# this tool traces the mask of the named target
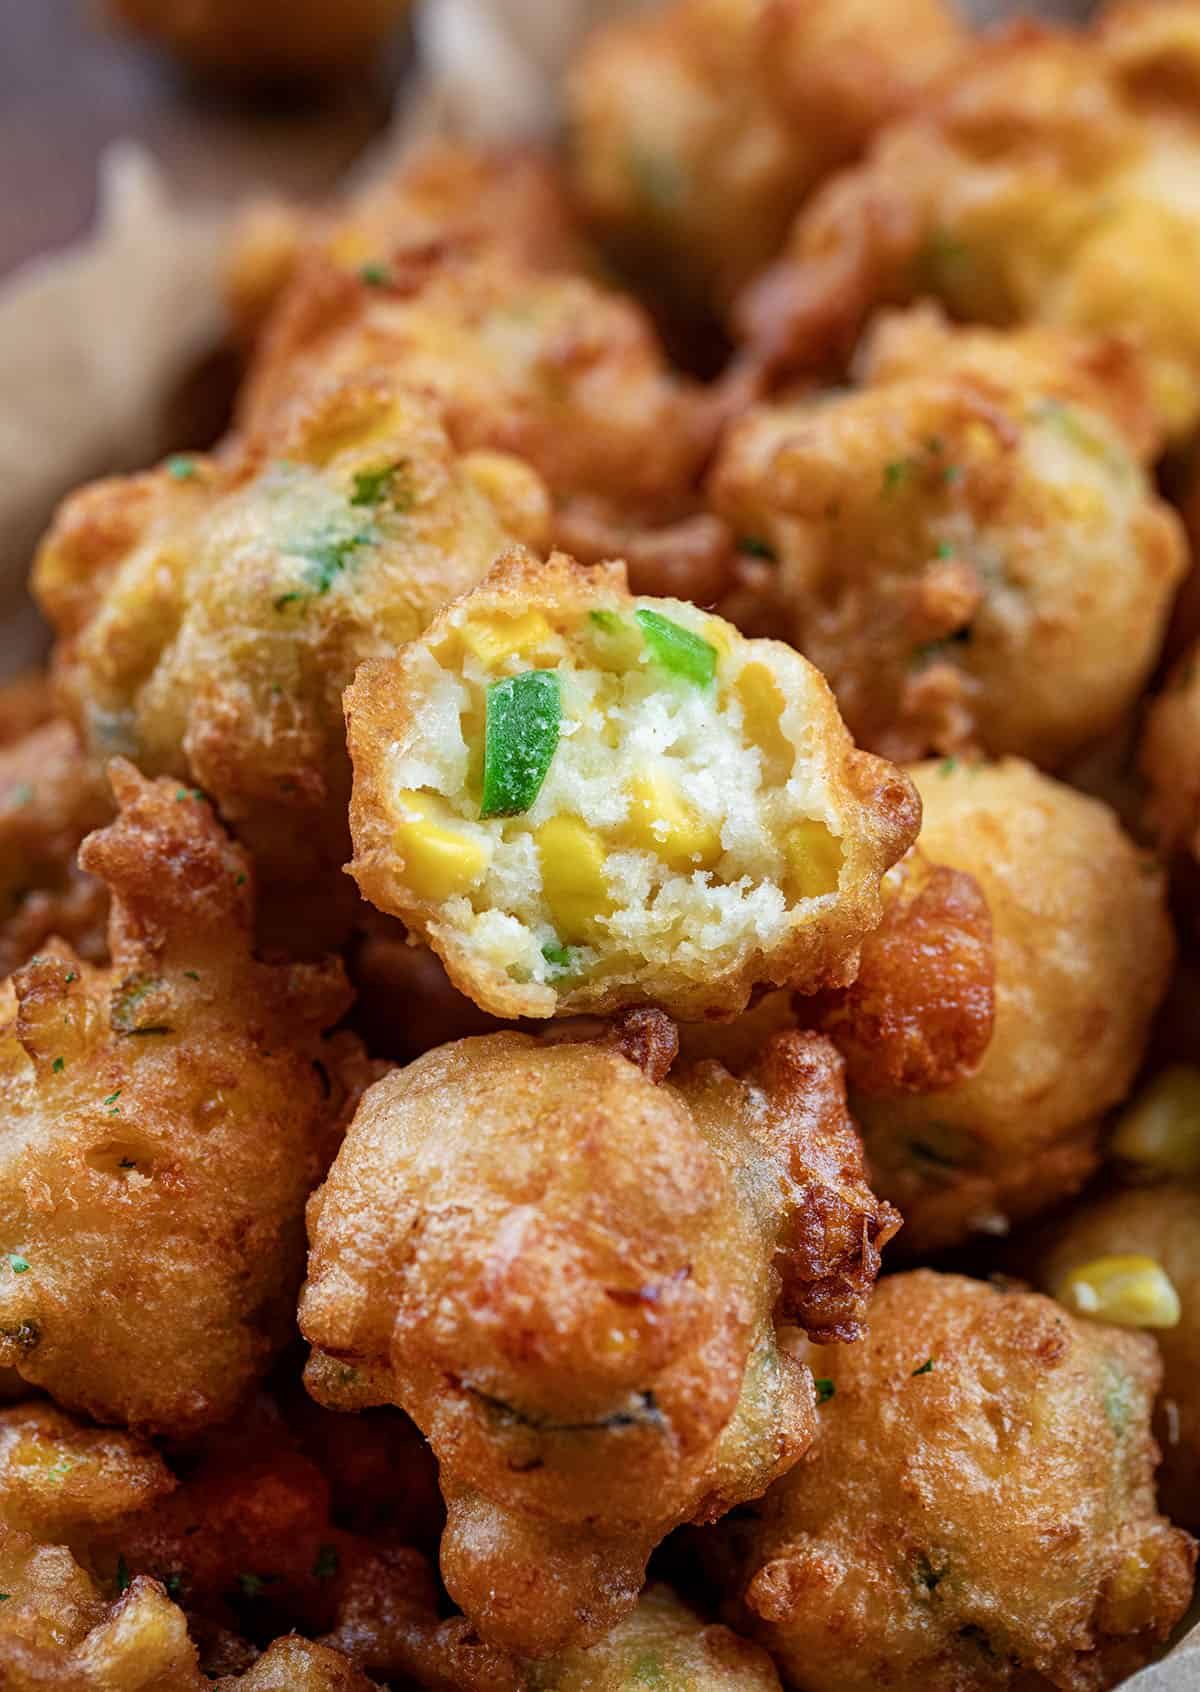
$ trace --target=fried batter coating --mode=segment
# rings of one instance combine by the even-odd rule
[[[627,261],[664,281],[685,306],[719,307],[781,248],[791,217],[821,177],[859,153],[874,130],[911,106],[961,51],[964,35],[951,7],[940,0],[902,0],[882,7],[870,0],[676,0],[673,4],[609,25],[587,43],[568,82],[573,182],[593,223]]]
[[[340,1122],[367,1067],[352,1036],[321,1039],[350,1001],[340,964],[263,966],[250,953],[253,893],[249,858],[228,840],[202,798],[170,781],[148,782],[120,760],[111,767],[119,820],[85,842],[80,859],[112,892],[111,972],[95,971],[62,947],[32,960],[7,982],[0,1062],[7,1131],[0,1171],[0,1361],[68,1407],[150,1432],[179,1435],[227,1418],[288,1335],[303,1264],[303,1206],[337,1146]]]
[[[0,748],[22,739],[32,731],[47,722],[57,714],[57,705],[49,675],[43,670],[28,670],[15,676],[0,685]]]
[[[1136,699],[1153,666],[1188,554],[1182,526],[1139,461],[1154,443],[1153,422],[1128,350],[1048,329],[1002,332],[952,327],[932,308],[881,319],[859,359],[860,389],[752,409],[730,432],[711,478],[712,501],[756,556],[745,568],[746,587],[725,608],[751,631],[780,629],[824,672],[856,740],[896,760],[977,748],[994,755],[1017,754],[1051,767],[1113,728]]]
[[[275,1641],[250,1669],[240,1676],[221,1677],[216,1683],[216,1692],[372,1692],[375,1684],[357,1671],[345,1657],[330,1648],[293,1635]]]
[[[318,378],[390,370],[434,398],[458,451],[488,449],[517,454],[541,474],[559,504],[575,496],[598,496],[620,508],[671,509],[692,487],[711,443],[713,411],[700,389],[670,372],[647,315],[631,298],[601,287],[582,275],[552,274],[496,242],[477,246],[468,242],[397,251],[384,265],[351,272],[335,260],[314,252],[298,274],[265,332],[241,399],[242,426],[260,430]]]
[[[58,936],[90,963],[105,960],[108,898],[102,884],[79,868],[75,856],[85,835],[111,818],[112,804],[106,781],[92,760],[87,758],[70,723],[51,719],[10,744],[0,745],[0,975],[8,976],[52,936]]]
[[[845,1060],[848,1085],[857,1093],[886,1097],[898,1094],[939,1092],[977,1073],[993,1035],[995,1018],[995,959],[991,915],[986,896],[973,874],[929,861],[919,848],[913,848],[883,880],[884,916],[880,926],[864,940],[859,974],[853,984],[798,1002],[803,1021],[831,1037]]]
[[[135,1577],[111,1602],[102,1597],[94,1583],[63,1546],[40,1545],[23,1533],[0,1525],[0,1583],[5,1595],[0,1618],[0,1682],[8,1692],[199,1692],[209,1684],[198,1673],[195,1648],[188,1637],[185,1618],[156,1581]]]
[[[400,1403],[429,1438],[449,1513],[440,1560],[448,1589],[486,1642],[536,1656],[597,1639],[633,1606],[650,1550],[678,1522],[711,1519],[761,1490],[803,1452],[813,1431],[810,1383],[779,1358],[775,1322],[793,1320],[830,1338],[853,1339],[884,1243],[899,1221],[866,1187],[835,1051],[813,1034],[779,1036],[743,1081],[706,1062],[663,1080],[675,1048],[672,1026],[656,1012],[637,1012],[602,1043],[543,1044],[515,1032],[482,1037],[430,1052],[367,1092],[328,1181],[310,1203],[310,1261],[299,1324],[315,1349],[306,1375],[311,1393],[331,1408]]]
[[[874,1294],[868,1339],[841,1351],[801,1348],[826,1390],[819,1438],[808,1457],[739,1518],[702,1537],[738,1598],[730,1618],[770,1648],[788,1684],[803,1692],[959,1692],[984,1687],[1100,1692],[1140,1666],[1185,1611],[1191,1594],[1194,1546],[1155,1510],[1150,1407],[1161,1373],[1152,1341],[1143,1336],[1074,1319],[1049,1299],[955,1276],[922,1271],[886,1279]]]
[[[315,252],[314,277],[329,277],[329,266],[350,273],[384,276],[392,265],[423,253],[499,246],[535,269],[550,271],[586,268],[587,259],[557,171],[550,157],[529,146],[485,149],[438,141],[405,158],[402,167],[373,180],[328,215],[319,218],[276,200],[252,203],[235,228],[225,276],[226,302],[243,344],[252,345],[275,303]],[[303,283],[300,292],[314,307],[322,286]]]
[[[1151,1260],[1164,1271],[1179,1298],[1179,1318],[1175,1325],[1155,1328],[1154,1336],[1164,1365],[1163,1392],[1156,1405],[1154,1429],[1163,1457],[1159,1488],[1165,1509],[1173,1519],[1192,1529],[1200,1528],[1200,1192],[1194,1182],[1173,1181],[1147,1186],[1115,1188],[1076,1207],[1033,1244],[1036,1279],[1045,1292],[1058,1293],[1071,1272],[1105,1258],[1135,1256]]]
[[[1033,321],[1079,330],[1126,333],[1146,354],[1157,408],[1171,436],[1181,439],[1200,418],[1200,334],[1190,281],[1200,261],[1200,207],[1193,186],[1200,168],[1200,125],[1196,120],[1196,7],[1189,3],[1130,9],[1122,31],[1067,34],[1024,23],[984,42],[918,115],[883,130],[864,163],[835,177],[799,215],[785,256],[741,297],[739,329],[766,364],[814,365],[843,358],[875,305],[933,295],[961,319],[999,324]],[[1157,70],[1144,75],[1134,37],[1143,28]],[[1189,97],[1177,98],[1180,81],[1190,87]]]
[[[60,638],[55,661],[62,688],[92,756],[130,755],[147,774],[172,774],[203,788],[257,858],[268,894],[281,881],[297,884],[315,916],[342,891],[350,778],[339,695],[362,658],[387,655],[420,632],[441,603],[476,583],[513,538],[529,540],[545,531],[545,498],[531,471],[498,453],[457,458],[424,399],[377,374],[317,387],[270,430],[222,461],[177,457],[155,472],[97,483],[65,501],[34,567],[38,592]]]
[[[920,845],[930,859],[975,877],[990,909],[995,965],[995,1029],[976,1073],[941,1091],[874,1097],[864,1090],[853,1097],[875,1182],[905,1216],[904,1250],[925,1253],[961,1242],[973,1233],[1004,1233],[1011,1221],[1034,1213],[1077,1189],[1096,1165],[1099,1118],[1127,1093],[1142,1059],[1152,1017],[1166,990],[1174,951],[1161,870],[1124,835],[1109,808],[1012,759],[985,766],[950,760],[917,766],[912,772],[926,808]]]
[[[619,564],[585,570],[559,554],[543,565],[526,553],[512,553],[396,659],[364,665],[346,695],[348,739],[355,772],[351,811],[355,856],[350,869],[365,896],[425,939],[441,957],[455,986],[494,1015],[542,1017],[652,1002],[687,1018],[734,1013],[760,982],[814,989],[852,979],[862,938],[879,920],[879,879],[914,838],[918,812],[902,772],[853,748],[822,677],[788,646],[743,640],[733,627],[681,601],[633,599]]]
[[[312,0],[218,0],[121,0],[105,0],[114,21],[159,44],[197,70],[245,82],[293,78],[325,80],[367,65],[408,10],[408,0]]]
[[[0,1409],[0,1525],[29,1534],[43,1543],[64,1543],[77,1552],[98,1531],[156,1503],[172,1491],[176,1481],[160,1455],[147,1442],[125,1432],[87,1427],[48,1402],[36,1400]]]

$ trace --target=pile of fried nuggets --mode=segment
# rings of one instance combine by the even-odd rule
[[[57,636],[51,672],[0,695],[0,1086],[0,1685],[12,1692],[370,1692],[976,1692],[1102,1692],[1152,1656],[1189,1606],[1200,1505],[1200,1089],[1196,944],[1200,925],[1200,593],[1187,577],[1189,525],[1200,535],[1200,3],[1112,4],[1089,30],[969,37],[940,0],[676,0],[594,38],[570,74],[567,156],[433,149],[322,220],[263,206],[247,222],[229,278],[248,363],[234,430],[216,450],[76,492],[40,547],[32,583]]]

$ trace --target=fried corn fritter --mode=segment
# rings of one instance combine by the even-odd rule
[[[583,569],[559,554],[544,565],[528,554],[513,554],[394,660],[363,665],[345,699],[355,777],[350,817],[356,852],[350,869],[366,898],[425,938],[443,960],[454,984],[493,1014],[542,1017],[649,1001],[692,1018],[740,1010],[756,984],[841,985],[853,977],[861,940],[879,919],[879,881],[915,835],[918,813],[911,786],[899,770],[854,749],[821,676],[796,653],[779,643],[747,642],[728,624],[680,601],[633,599],[620,565]]]
[[[1147,714],[1140,755],[1141,769],[1150,789],[1148,819],[1157,838],[1166,851],[1200,861],[1200,645],[1189,648],[1172,667],[1163,690],[1152,703]]]
[[[80,869],[75,856],[85,835],[111,818],[113,808],[107,782],[94,762],[86,757],[72,726],[61,719],[47,721],[10,743],[0,745],[0,975],[8,976],[52,936],[58,936],[90,963],[105,960],[108,900],[103,884]]]
[[[315,1349],[306,1374],[311,1393],[332,1409],[399,1403],[431,1441],[449,1514],[440,1560],[448,1589],[486,1641],[537,1656],[597,1639],[633,1606],[650,1550],[680,1521],[713,1519],[761,1490],[803,1452],[813,1431],[810,1382],[780,1359],[775,1324],[787,1319],[832,1339],[852,1339],[896,1215],[867,1189],[835,1051],[816,1035],[779,1036],[742,1081],[705,1062],[664,1079],[675,1049],[674,1029],[658,1012],[637,1012],[601,1043],[542,1044],[513,1032],[469,1039],[427,1054],[367,1092],[327,1183],[310,1203],[310,1260],[299,1325]]]
[[[938,0],[903,0],[883,6],[864,0],[678,0],[611,24],[588,40],[567,81],[573,182],[592,223],[626,261],[661,284],[687,309],[719,307],[781,248],[791,217],[823,175],[857,155],[875,129],[912,105],[963,49],[963,33],[951,7]]]
[[[979,1233],[994,1234],[1075,1191],[1096,1165],[1099,1121],[1128,1091],[1143,1057],[1152,1017],[1166,991],[1174,950],[1160,867],[1125,836],[1108,807],[1012,759],[984,766],[953,759],[919,765],[912,772],[925,805],[921,847],[931,860],[971,874],[987,896],[995,964],[995,1017],[993,1034],[976,1073],[943,1090],[875,1096],[865,1089],[853,1098],[876,1184],[906,1217],[902,1245],[908,1254],[939,1250]]]
[[[202,788],[257,858],[269,897],[279,881],[299,884],[311,907],[337,899],[348,842],[346,812],[350,782],[340,695],[364,657],[388,655],[421,631],[440,604],[478,581],[510,541],[545,534],[545,496],[531,471],[499,454],[456,456],[424,398],[379,375],[364,376],[316,388],[268,432],[221,461],[177,457],[155,472],[93,484],[67,499],[41,549],[35,569],[36,588],[59,636],[55,665],[62,689],[93,758],[128,754],[146,773],[175,775]]]
[[[1075,1319],[1046,1297],[919,1270],[884,1280],[873,1297],[868,1339],[845,1349],[798,1348],[823,1384],[820,1436],[808,1456],[758,1502],[707,1536],[709,1556],[734,1593],[730,1618],[769,1647],[789,1685],[802,1692],[956,1692],[993,1687],[1093,1692],[1141,1666],[1187,1608],[1195,1547],[1156,1510],[1153,1477],[1157,1452],[1149,1430],[1150,1407],[1161,1373],[1152,1341],[1144,1336]]]
[[[1003,332],[952,327],[931,307],[880,320],[858,359],[859,388],[753,408],[731,429],[712,475],[711,497],[749,553],[742,589],[725,609],[750,632],[781,631],[827,676],[852,734],[869,749],[899,760],[979,748],[993,755],[1015,753],[1051,767],[1116,726],[1144,686],[1161,644],[1174,590],[1186,571],[1187,548],[1179,518],[1158,495],[1141,459],[1154,449],[1153,421],[1128,350],[1047,329]]]
[[[284,291],[314,256],[313,279],[327,279],[336,271],[383,280],[394,265],[402,270],[419,255],[498,246],[535,269],[550,271],[587,269],[587,256],[552,157],[528,146],[486,150],[451,142],[433,142],[406,156],[401,167],[377,176],[322,218],[275,200],[252,202],[236,224],[224,276],[226,302],[242,344],[250,347]],[[320,315],[321,280],[299,283],[296,292]]]
[[[1200,1527],[1200,1187],[1194,1178],[1127,1187],[1114,1187],[1077,1207],[1037,1240],[1034,1261],[1038,1284],[1080,1314],[1151,1328],[1164,1365],[1163,1391],[1156,1404],[1154,1429],[1163,1457],[1160,1490],[1173,1519],[1194,1530]]]
[[[119,761],[112,766],[119,820],[85,842],[79,858],[112,894],[111,971],[94,970],[60,944],[21,967],[4,987],[0,1063],[7,1129],[0,1165],[0,1361],[68,1407],[152,1432],[179,1435],[228,1417],[289,1334],[303,1263],[303,1206],[337,1146],[339,1118],[366,1070],[353,1037],[321,1038],[350,1002],[340,964],[273,966],[257,963],[250,950],[254,898],[249,859],[226,837],[201,796],[171,781],[149,782]]]
[[[106,0],[106,8],[117,22],[162,45],[194,69],[246,82],[293,77],[323,79],[367,65],[408,10],[408,0],[322,0],[255,0],[251,6],[235,0]]]
[[[1026,23],[983,41],[918,114],[881,132],[864,163],[832,179],[800,214],[783,258],[744,294],[739,306],[740,329],[765,364],[835,364],[843,358],[875,305],[932,296],[963,320],[1001,325],[1030,320],[1076,330],[1125,333],[1147,356],[1156,405],[1171,436],[1182,439],[1200,417],[1200,338],[1190,280],[1200,260],[1200,131],[1194,102],[1200,67],[1194,5],[1132,7],[1120,28],[1100,22],[1090,34],[1057,32]]]
[[[0,748],[26,737],[30,732],[46,723],[58,714],[49,674],[43,670],[34,669],[21,672],[0,684]]]
[[[712,438],[714,409],[700,389],[670,371],[648,318],[638,303],[579,274],[552,273],[499,243],[438,243],[351,271],[334,258],[312,253],[285,294],[263,335],[238,408],[243,428],[264,428],[317,378],[387,370],[426,392],[436,404],[458,451],[489,449],[518,454],[543,477],[559,505],[579,496],[601,497],[609,506],[669,514],[690,495]]]

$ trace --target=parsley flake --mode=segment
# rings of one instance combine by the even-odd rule
[[[19,783],[6,794],[5,799],[7,808],[12,809],[22,808],[30,803],[34,796],[34,788],[28,783]]]
[[[834,1381],[829,1378],[816,1378],[814,1382],[816,1393],[816,1401],[818,1406],[823,1405],[835,1396],[836,1389]]]
[[[122,1553],[118,1558],[115,1576],[115,1587],[118,1594],[124,1593],[129,1587],[131,1583],[131,1574],[125,1558]]]
[[[178,481],[185,481],[194,478],[197,473],[197,467],[194,459],[187,455],[174,455],[166,461],[166,469],[169,476]]]
[[[61,1074],[65,1066],[65,1061],[62,1056],[58,1056],[53,1061],[52,1066],[52,1072],[56,1074]]]
[[[340,1565],[339,1553],[336,1547],[330,1544],[323,1544],[319,1548],[313,1570],[314,1577],[321,1580],[329,1579],[337,1575]]]
[[[392,273],[387,265],[378,261],[372,261],[362,265],[358,272],[360,280],[367,286],[383,288],[389,286],[392,281]]]
[[[261,1594],[266,1584],[266,1577],[253,1573],[243,1573],[238,1575],[238,1584],[244,1595],[250,1598],[256,1598]]]
[[[958,761],[956,757],[951,756],[943,759],[938,766],[938,772],[943,778],[947,778],[953,774],[958,766]]]
[[[118,1088],[101,1102],[106,1106],[112,1106],[121,1096],[122,1089]]]
[[[912,1371],[912,1379],[932,1372],[934,1365],[934,1360],[931,1356],[920,1366]]]
[[[17,1254],[10,1254],[8,1260],[11,1268],[14,1274],[22,1274],[28,1272],[31,1267],[30,1263],[23,1255]]]
[[[901,459],[890,462],[885,465],[883,475],[883,490],[885,494],[890,494],[896,491],[907,479],[911,474],[913,466],[910,459]]]
[[[768,541],[757,536],[744,536],[739,538],[736,544],[739,551],[749,556],[759,558],[772,563],[778,562],[778,554]]]

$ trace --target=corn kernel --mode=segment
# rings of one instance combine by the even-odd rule
[[[843,856],[841,844],[824,823],[810,819],[793,826],[788,832],[784,845],[787,868],[787,892],[791,898],[812,898],[835,892],[838,888]]]
[[[510,616],[500,614],[464,622],[459,630],[464,644],[484,666],[492,667],[508,656],[521,655],[542,648],[554,640],[553,630],[543,614],[534,609]]]
[[[703,635],[716,649],[720,657],[728,657],[732,649],[731,638],[733,631],[728,623],[717,617],[708,617],[703,626]]]
[[[629,845],[652,852],[673,869],[684,871],[711,867],[722,854],[719,831],[699,816],[666,778],[657,773],[643,773],[635,778],[630,789],[630,814],[622,835]]]
[[[1171,1328],[1179,1323],[1181,1312],[1179,1296],[1167,1274],[1153,1258],[1139,1255],[1115,1255],[1096,1259],[1068,1272],[1056,1290],[1057,1299],[1079,1313],[1118,1325],[1141,1328]]]
[[[596,918],[611,914],[614,907],[608,892],[605,870],[606,854],[601,838],[580,819],[572,816],[556,816],[541,825],[535,835],[542,876],[543,892],[559,936],[568,944],[586,943]]]
[[[744,734],[763,754],[771,774],[778,779],[785,779],[795,761],[795,750],[782,732],[780,721],[784,705],[783,695],[770,671],[763,664],[754,663],[744,666],[737,679],[734,690],[742,707]]]
[[[404,860],[404,873],[408,885],[418,898],[439,902],[461,894],[480,879],[487,867],[491,850],[488,842],[445,825],[451,814],[433,795],[404,790],[398,796],[399,805],[407,814],[395,829],[395,843]]]
[[[1110,1145],[1114,1155],[1156,1174],[1189,1176],[1200,1173],[1200,1070],[1177,1064],[1161,1071],[1123,1114]]]

